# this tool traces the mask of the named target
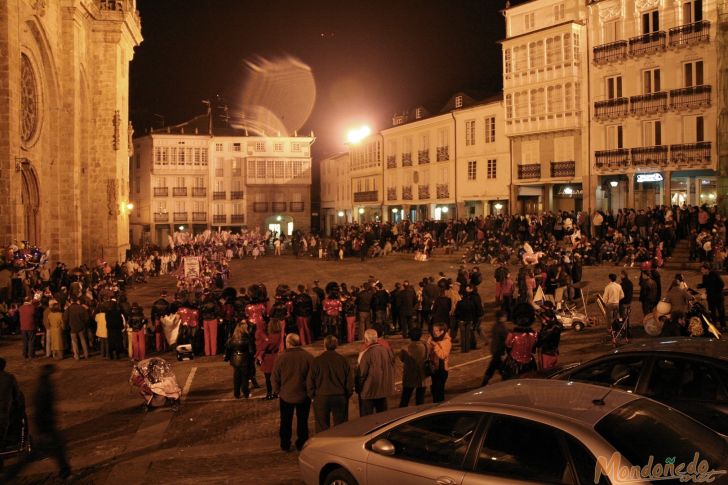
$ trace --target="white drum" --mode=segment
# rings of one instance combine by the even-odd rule
[[[663,324],[659,317],[656,317],[654,313],[650,313],[644,317],[643,321],[643,325],[645,332],[647,335],[655,337],[660,335],[662,330]]]
[[[667,301],[663,299],[657,304],[656,308],[656,312],[660,315],[667,315],[670,313],[671,309],[671,302]]]

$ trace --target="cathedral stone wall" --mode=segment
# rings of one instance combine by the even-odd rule
[[[100,258],[112,262],[122,259],[129,243],[127,202],[128,198],[128,72],[135,46],[142,41],[140,20],[133,0],[7,0],[0,3],[0,244],[5,245],[25,241],[51,251],[51,259],[74,265],[94,262]]]

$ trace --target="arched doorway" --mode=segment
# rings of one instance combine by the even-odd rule
[[[39,186],[37,174],[35,170],[28,160],[21,162],[22,194],[22,200],[24,212],[24,239],[37,246],[40,245],[40,205]]]

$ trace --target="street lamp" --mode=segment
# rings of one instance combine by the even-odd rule
[[[128,211],[132,211],[134,208],[134,204],[131,202],[130,202],[126,204],[126,207]]]
[[[280,215],[276,216],[276,221],[280,222],[281,220],[282,222],[282,217],[283,216]]]
[[[179,231],[184,231],[185,227],[184,225],[181,225],[178,227]]]
[[[616,180],[612,180],[611,182],[610,180],[610,185],[612,188],[616,188],[619,184],[620,183]]]
[[[357,144],[367,137],[371,134],[371,129],[367,126],[362,126],[355,129],[350,130],[347,135],[347,141],[352,144]]]
[[[358,210],[359,215],[360,214],[364,214],[365,213],[365,209],[362,207],[361,206]]]
[[[343,211],[339,211],[337,215],[339,216],[337,217],[344,217],[344,213]]]
[[[564,188],[563,193],[566,195],[572,195],[573,193],[573,189],[570,187],[568,186]]]
[[[394,209],[393,207],[391,211],[396,214],[397,213],[399,212],[399,209],[395,207]]]
[[[494,204],[494,208],[498,211],[499,211],[503,208],[503,204],[499,202],[498,202]]]

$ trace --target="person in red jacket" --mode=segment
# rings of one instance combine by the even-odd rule
[[[266,328],[265,324],[258,325],[256,329],[256,358],[265,377],[266,383],[266,400],[271,400],[276,398],[273,392],[271,377],[277,356],[282,346],[282,332],[281,321],[276,319],[272,319]]]
[[[19,315],[20,327],[23,339],[23,356],[26,360],[33,359],[35,352],[35,334],[36,330],[35,319],[35,314],[37,306],[30,297],[26,297],[24,303],[20,307],[18,311]]]

